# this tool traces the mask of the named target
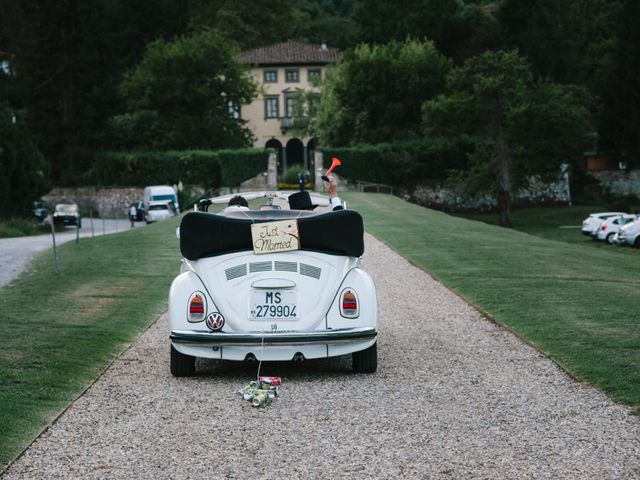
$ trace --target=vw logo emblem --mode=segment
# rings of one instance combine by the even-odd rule
[[[221,330],[224,325],[225,321],[223,315],[218,312],[211,313],[206,319],[206,325],[210,330],[215,331]]]

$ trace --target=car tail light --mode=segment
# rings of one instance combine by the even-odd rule
[[[206,299],[205,295],[201,292],[196,292],[191,295],[188,304],[188,322],[199,322],[204,320],[206,315]]]
[[[606,225],[602,225],[601,229],[602,231],[606,231],[607,227]]]
[[[355,291],[351,289],[346,289],[342,291],[340,298],[340,312],[343,317],[348,318],[355,318],[359,316],[359,304],[357,295]]]

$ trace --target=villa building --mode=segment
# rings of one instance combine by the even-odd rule
[[[317,45],[289,41],[279,44],[251,49],[239,54],[238,59],[242,62],[251,66],[251,73],[259,86],[259,96],[250,104],[241,106],[237,115],[247,121],[247,125],[256,137],[254,147],[273,148],[279,152],[279,173],[284,172],[289,165],[300,164],[305,170],[309,170],[311,154],[315,148],[315,140],[292,129],[296,121],[296,96],[301,92],[318,92],[318,87],[314,85],[314,79],[323,79],[326,66],[341,59],[342,53],[334,48],[328,48],[325,44]]]

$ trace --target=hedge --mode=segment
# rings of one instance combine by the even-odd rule
[[[336,172],[340,175],[352,181],[362,181],[385,184],[397,187],[404,187],[426,182],[446,179],[449,171],[465,168],[467,161],[467,155],[471,150],[473,144],[469,141],[462,141],[454,142],[443,139],[422,139],[424,140],[409,141],[371,145],[359,145],[343,148],[323,148],[325,168],[331,164],[331,158],[335,156],[341,159],[343,163]]]
[[[241,149],[239,150],[218,150],[214,151],[202,150],[174,151],[108,152],[98,154],[89,175],[94,184],[101,186],[115,185],[128,186],[143,186],[153,184],[174,184],[181,181],[185,184],[199,185],[206,188],[213,188],[221,186],[237,186],[243,181],[253,177],[267,170],[268,152],[263,149]]]

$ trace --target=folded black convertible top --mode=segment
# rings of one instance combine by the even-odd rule
[[[364,253],[363,235],[364,231],[362,218],[359,213],[351,210],[341,210],[318,214],[303,211],[285,210],[283,211],[250,211],[226,216],[202,212],[190,212],[183,217],[180,227],[180,247],[183,257],[192,260],[245,250],[252,250],[251,231],[251,224],[297,218],[301,249],[331,254],[359,257]]]

